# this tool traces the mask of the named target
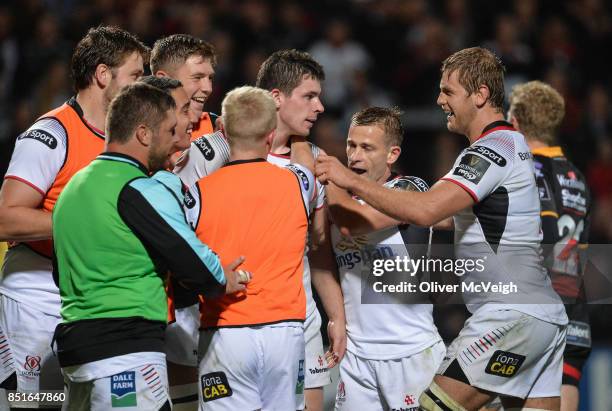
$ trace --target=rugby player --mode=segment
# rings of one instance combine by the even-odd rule
[[[158,77],[169,77],[180,81],[190,101],[190,116],[191,126],[188,134],[177,145],[177,153],[172,156],[170,170],[178,162],[182,152],[190,147],[191,141],[205,134],[207,136],[193,144],[194,149],[198,149],[203,157],[206,152],[206,163],[211,170],[219,167],[226,162],[229,155],[226,141],[220,133],[212,134],[217,116],[203,111],[206,101],[212,92],[216,55],[214,47],[208,42],[187,34],[173,34],[156,41],[151,52],[150,67],[152,74]],[[175,321],[170,323],[167,328],[168,370],[173,403],[178,411],[196,409],[197,405],[197,342],[199,319],[197,296],[188,292],[173,281],[170,292],[172,305],[174,305]]]
[[[60,298],[58,289],[52,278],[52,233],[51,212],[61,191],[74,174],[93,160],[104,148],[105,117],[110,100],[125,86],[136,81],[143,73],[143,62],[148,60],[149,50],[136,37],[119,28],[101,26],[90,30],[78,43],[72,56],[71,67],[76,95],[61,106],[43,115],[26,131],[17,138],[16,144],[0,195],[0,239],[16,242],[7,253],[0,285],[0,326],[7,340],[10,356],[0,369],[0,386],[24,392],[39,392],[43,390],[63,389],[63,380],[51,348],[52,335],[60,318]],[[43,383],[40,375],[46,376]]]
[[[505,408],[522,407],[541,410],[558,410],[567,319],[562,303],[540,263],[540,225],[532,223],[539,220],[540,207],[531,154],[523,136],[504,120],[502,109],[504,97],[503,78],[504,68],[499,59],[487,49],[476,47],[457,51],[443,62],[438,103],[447,115],[447,126],[450,131],[466,136],[471,145],[462,151],[451,170],[426,193],[391,190],[350,171],[331,156],[318,156],[315,175],[323,182],[332,182],[358,196],[378,210],[400,221],[421,226],[430,226],[452,215],[455,231],[455,254],[458,259],[486,262],[483,270],[472,270],[461,277],[462,284],[467,285],[463,298],[472,315],[448,349],[448,353],[430,386],[419,398],[420,406],[426,410],[476,410],[498,394]],[[518,294],[468,292],[474,284],[507,282],[517,284]]]
[[[150,67],[152,74],[156,76],[166,76],[180,80],[191,101],[190,106],[191,120],[193,125],[192,134],[192,140],[203,135],[213,133],[217,116],[213,113],[204,112],[204,105],[211,94],[216,62],[216,55],[214,47],[208,42],[187,34],[174,34],[167,37],[159,39],[155,42],[151,52]]]
[[[305,353],[305,389],[304,394],[306,410],[321,411],[323,404],[323,386],[331,383],[328,368],[332,367],[343,358],[346,347],[346,323],[340,287],[333,273],[333,258],[329,236],[329,227],[324,206],[324,188],[317,182],[316,187],[317,191],[316,198],[311,201],[312,214],[309,241],[310,248],[304,262],[304,285],[306,292]],[[288,144],[291,136],[308,136],[315,121],[324,109],[320,97],[324,72],[322,67],[307,53],[294,50],[283,50],[273,53],[262,65],[258,73],[256,85],[271,92],[276,102],[278,123],[275,138],[267,161],[280,165],[288,164],[291,150]],[[312,282],[322,302],[329,321],[327,329],[330,342],[328,353],[324,352],[320,330],[321,318],[312,295],[311,276]],[[320,150],[316,146],[312,146],[315,158]]]
[[[197,293],[187,290],[179,284],[174,276],[170,276],[167,290],[169,295],[169,323],[166,329],[166,355],[171,399],[176,411],[197,410],[197,346],[199,319],[197,299]],[[146,76],[138,80],[170,93],[175,102],[177,121],[175,147],[171,150],[174,154],[184,148],[185,142],[188,146],[192,127],[189,114],[189,99],[180,81],[168,77]],[[186,309],[181,304],[184,300],[188,300]],[[165,168],[170,168],[168,164]]]
[[[185,204],[186,215],[200,239],[210,245],[224,262],[237,253],[246,257],[244,269],[253,273],[253,278],[242,295],[203,299],[199,345],[200,410],[231,410],[262,409],[295,410],[298,395],[304,391],[304,320],[307,311],[303,281],[303,263],[308,227],[309,203],[315,191],[313,170],[314,160],[310,146],[303,137],[292,137],[291,164],[281,168],[269,163],[265,158],[270,150],[276,126],[276,104],[270,93],[262,89],[246,86],[231,90],[222,103],[223,126],[231,148],[230,162],[214,173],[201,179],[190,190],[190,198]],[[232,190],[229,185],[241,188]]]
[[[55,243],[54,276],[60,288],[62,303],[62,322],[56,328],[57,355],[65,378],[67,398],[65,410],[105,410],[122,407],[146,411],[171,409],[169,398],[165,357],[164,332],[168,312],[164,285],[167,269],[185,285],[212,297],[246,289],[233,269],[245,260],[239,258],[223,268],[216,254],[198,240],[186,221],[182,206],[182,184],[179,178],[164,169],[178,139],[175,101],[169,93],[140,82],[124,88],[110,104],[107,119],[107,149],[69,182],[58,199],[53,215],[53,236]]]
[[[426,254],[430,230],[405,224],[381,213],[331,182],[326,189],[328,207],[332,216],[331,236],[342,287],[347,321],[347,352],[339,367],[340,377],[336,398],[336,410],[377,409],[390,409],[417,410],[419,396],[428,386],[441,363],[445,352],[445,347],[433,322],[433,306],[424,299],[422,304],[388,295],[383,300],[365,290],[372,282],[372,263],[370,255],[379,255],[388,258],[403,256],[414,258]],[[369,107],[353,115],[348,134],[346,151],[349,169],[371,181],[391,189],[424,192],[429,188],[419,177],[397,175],[391,168],[400,156],[403,133],[399,109]]]
[[[577,411],[579,403],[579,383],[583,367],[591,350],[591,331],[584,291],[581,281],[583,263],[580,250],[587,249],[591,203],[591,196],[584,176],[565,156],[555,137],[565,115],[565,106],[563,97],[549,85],[536,80],[513,87],[510,98],[509,121],[524,135],[534,157],[535,173],[540,196],[543,238],[543,244],[552,245],[552,253],[546,261],[554,288],[563,300],[569,320],[564,354],[563,375],[561,391],[561,411]]]

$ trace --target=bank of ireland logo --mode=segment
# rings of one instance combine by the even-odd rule
[[[24,364],[24,369],[27,371],[40,371],[41,364],[41,357],[39,356],[31,356],[27,355]]]
[[[304,360],[299,360],[298,367],[298,376],[296,385],[296,389],[295,391],[296,395],[300,395],[304,393],[304,381],[305,375]]]
[[[137,405],[136,386],[136,378],[135,371],[127,371],[111,376],[110,380],[111,388],[111,403],[112,407],[133,407]]]

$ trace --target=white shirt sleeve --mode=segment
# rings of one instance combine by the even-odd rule
[[[315,189],[315,180],[314,176],[310,170],[303,166],[299,164],[288,164],[284,167],[290,170],[295,175],[300,186],[301,193],[304,206],[307,212],[310,217],[311,211],[309,205],[313,196]]]
[[[18,137],[5,178],[11,178],[24,182],[38,191],[44,196],[54,182],[66,159],[66,131],[59,121],[53,118],[45,118],[37,121],[27,130]]]
[[[476,203],[480,202],[483,199],[498,188],[506,179],[512,169],[514,157],[514,144],[511,139],[502,137],[484,140],[473,145],[464,150],[457,159],[451,171],[441,179],[450,181],[460,186],[470,194]]]
[[[228,143],[221,131],[215,133],[204,135],[194,140],[178,162],[179,165],[173,170],[181,179],[185,185],[191,186],[201,178],[210,174],[224,165],[229,161],[230,152]]]

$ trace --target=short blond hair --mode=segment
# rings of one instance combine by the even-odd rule
[[[518,122],[520,130],[528,139],[541,141],[548,144],[552,144],[555,140],[555,136],[563,120],[565,113],[565,103],[563,97],[554,88],[547,84],[540,81],[532,81],[526,83],[517,85],[513,87],[510,98],[510,107],[509,112],[511,116],[515,117]]]
[[[441,74],[450,76],[453,72],[457,71],[459,83],[467,91],[468,95],[472,95],[478,91],[481,85],[487,86],[489,90],[489,101],[492,107],[496,109],[500,112],[503,110],[504,96],[504,78],[505,68],[499,58],[491,51],[480,46],[459,50],[444,60],[441,67]]]
[[[226,136],[231,146],[237,142],[242,146],[253,146],[264,138],[269,133],[276,128],[277,119],[276,114],[276,105],[273,98],[269,92],[260,88],[248,86],[244,86],[231,90],[225,97],[222,103],[222,119]]]

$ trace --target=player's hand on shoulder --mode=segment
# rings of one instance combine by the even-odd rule
[[[326,184],[330,181],[334,183],[341,188],[346,189],[353,184],[354,180],[357,176],[357,175],[343,165],[336,157],[320,154],[317,158],[315,164],[315,176],[322,184]]]
[[[247,271],[243,270],[239,270],[238,267],[245,261],[245,257],[241,256],[224,267],[224,272],[226,279],[226,294],[230,294],[246,290],[246,285],[251,281],[252,275]]]

